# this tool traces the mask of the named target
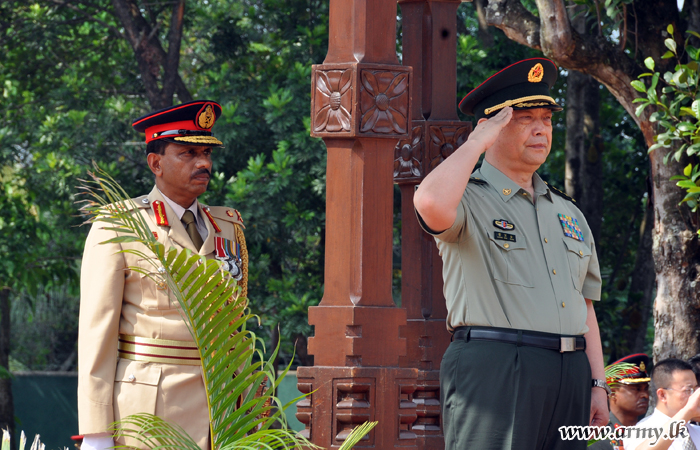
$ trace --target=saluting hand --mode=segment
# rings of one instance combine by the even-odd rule
[[[700,416],[700,388],[696,388],[692,395],[688,399],[686,405],[681,409],[680,413],[686,421],[693,420],[697,420]]]
[[[505,107],[493,117],[489,119],[481,118],[476,127],[469,136],[465,144],[478,146],[482,149],[482,153],[494,144],[503,128],[508,125],[513,115],[513,111],[512,107]]]

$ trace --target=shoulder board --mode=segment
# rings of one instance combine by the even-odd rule
[[[148,201],[147,195],[133,198],[128,201],[122,202],[113,203],[107,206],[107,208],[112,208],[116,207],[125,211],[130,211],[136,209],[143,209],[151,207]]]
[[[577,201],[559,189],[551,185],[545,181],[545,184],[549,187],[552,192],[556,194],[565,199],[574,203]]]
[[[470,183],[472,183],[480,185],[488,185],[488,182],[478,177],[470,177],[469,182]]]
[[[230,222],[239,224],[245,228],[242,217],[239,212],[235,209],[227,207],[217,206],[207,206],[209,212],[215,219],[219,219]]]

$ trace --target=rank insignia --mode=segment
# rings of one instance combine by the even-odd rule
[[[155,239],[157,240],[158,238],[158,233],[154,231],[152,233]]]
[[[207,207],[203,207],[203,211],[211,223],[213,227],[217,233],[221,232],[220,228],[211,214],[209,208]]]
[[[497,231],[495,232],[494,233],[494,239],[499,240],[503,240],[512,242],[516,242],[516,236],[514,235]]]
[[[239,280],[243,277],[243,273],[241,269],[240,244],[228,239],[223,238],[219,236],[215,236],[215,258],[223,262],[222,263],[224,270],[228,271],[234,279]]]
[[[227,210],[226,213],[229,217],[234,217],[234,214],[242,226],[243,224],[243,222],[242,217],[239,212],[235,209],[233,211],[231,210]]]
[[[503,219],[499,220],[494,220],[493,223],[494,226],[503,230],[510,231],[508,230],[513,230],[515,227],[515,225]]]
[[[151,203],[155,216],[157,225],[162,226],[169,226],[167,215],[164,206],[164,202],[157,200]]]
[[[565,236],[584,242],[584,237],[582,232],[579,226],[577,219],[562,214],[558,214],[558,217],[562,226]]]

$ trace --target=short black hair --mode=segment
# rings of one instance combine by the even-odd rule
[[[692,367],[695,374],[698,382],[700,385],[700,353],[699,353],[689,359],[688,362]]]
[[[158,140],[153,140],[147,144],[146,151],[146,155],[153,153],[163,155],[167,146],[168,142],[162,139]]]
[[[672,381],[673,373],[686,370],[693,371],[692,367],[688,362],[674,358],[668,358],[657,363],[653,370],[652,379],[656,387],[659,388],[668,389]]]

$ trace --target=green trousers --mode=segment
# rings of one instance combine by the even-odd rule
[[[574,450],[587,448],[587,441],[562,441],[558,428],[567,425],[588,425],[590,415],[591,373],[587,355],[582,351],[562,353],[551,350],[498,342],[471,340],[467,342],[456,339],[448,348],[441,363],[440,378],[443,429],[446,450],[476,449],[481,450]]]

